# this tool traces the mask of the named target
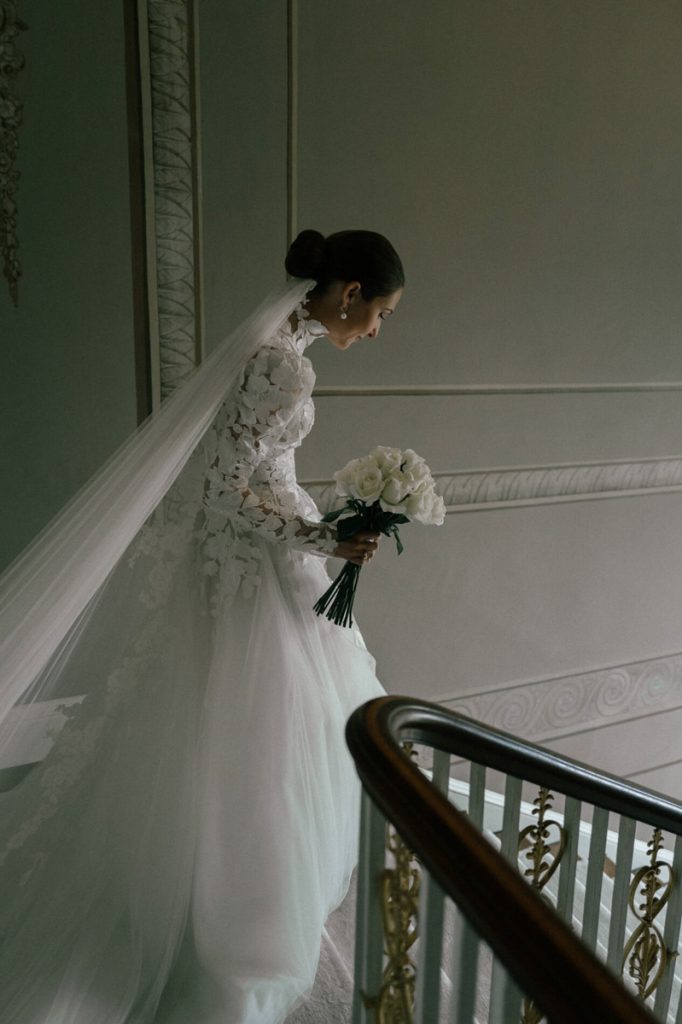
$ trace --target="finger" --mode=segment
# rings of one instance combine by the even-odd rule
[[[374,553],[376,549],[372,546],[368,544],[358,545],[356,548],[355,553],[358,557],[363,558],[371,557]]]

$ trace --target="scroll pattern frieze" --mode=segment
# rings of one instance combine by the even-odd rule
[[[190,376],[197,362],[197,316],[198,300],[196,284],[195,164],[193,150],[195,139],[193,108],[192,62],[190,58],[191,6],[186,0],[149,0],[148,7],[154,173],[156,252],[160,357],[161,397],[165,398]]]
[[[16,91],[16,81],[24,65],[24,58],[16,44],[19,33],[28,28],[19,17],[15,0],[0,0],[0,253],[3,265],[3,274],[7,281],[10,295],[15,306],[18,305],[18,282],[21,275],[21,266],[18,255],[19,247],[17,213],[19,134],[23,113],[23,104]]]
[[[629,720],[648,714],[682,707],[682,653],[663,658],[564,677],[522,684],[504,689],[459,697],[445,703],[452,709],[506,731],[517,732],[521,730],[528,740],[540,741],[574,732]]]

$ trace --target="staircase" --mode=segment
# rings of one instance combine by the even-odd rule
[[[391,696],[370,702],[353,715],[346,736],[363,784],[353,1024],[541,1024],[682,1022],[681,979],[676,967],[682,912],[682,804],[429,703]],[[466,778],[450,779],[454,761],[467,764]]]

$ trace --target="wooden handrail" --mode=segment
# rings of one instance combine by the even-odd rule
[[[438,705],[410,698],[392,697],[383,704],[382,719],[399,742],[410,741],[427,744],[432,747],[551,789],[556,788],[563,794],[678,835],[682,835],[682,803],[655,791],[562,755]]]
[[[426,702],[391,696],[370,701],[351,715],[346,732],[347,742],[365,790],[427,869],[501,961],[523,991],[536,1002],[553,1024],[583,1024],[594,1020],[602,1024],[654,1024],[655,1018],[607,969],[467,819],[434,786],[401,749],[401,742],[412,741],[447,750],[455,746],[456,723],[463,717]]]

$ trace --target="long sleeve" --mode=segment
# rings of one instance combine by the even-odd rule
[[[330,555],[336,546],[336,529],[332,526],[303,516],[295,511],[291,498],[291,480],[285,475],[297,435],[296,425],[310,399],[313,378],[310,364],[291,348],[267,347],[260,350],[247,365],[240,387],[221,411],[206,443],[207,470],[204,503],[209,533],[219,532],[229,520],[239,532],[254,532],[269,542],[283,543],[293,548],[323,555]]]

